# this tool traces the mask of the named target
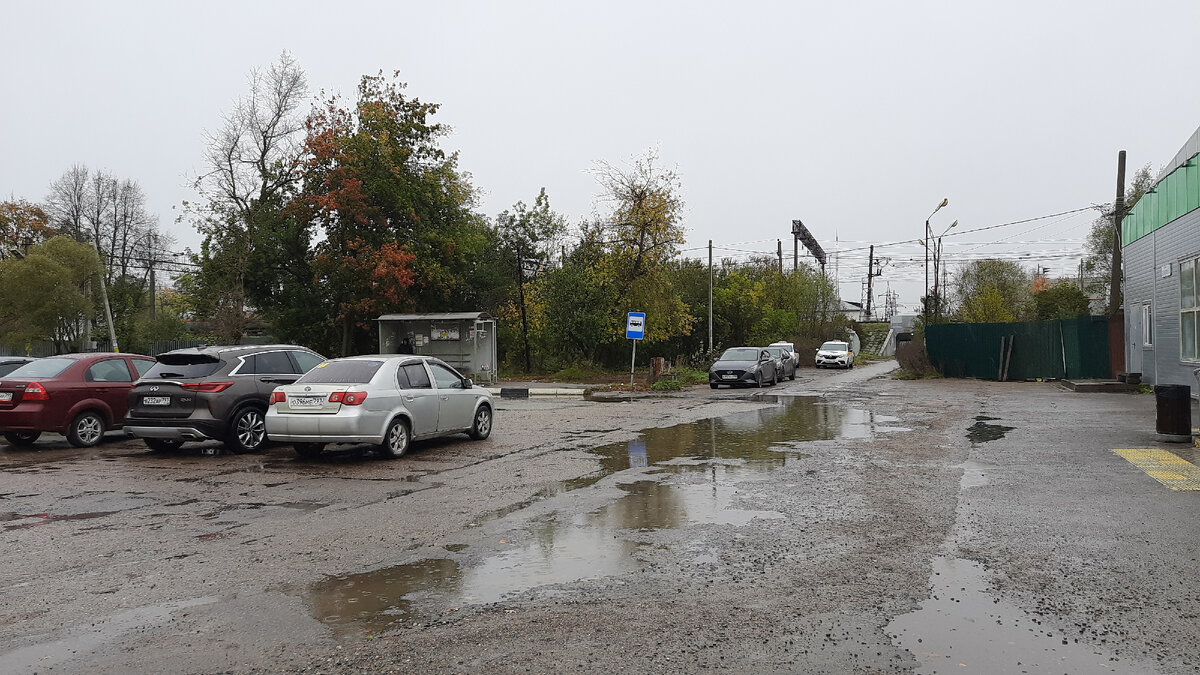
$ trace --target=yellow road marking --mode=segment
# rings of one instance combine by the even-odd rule
[[[1148,475],[1173,490],[1200,490],[1200,468],[1168,451],[1157,449],[1115,449],[1114,452],[1142,470]]]

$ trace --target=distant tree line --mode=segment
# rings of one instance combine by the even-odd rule
[[[573,225],[553,209],[545,188],[490,219],[478,209],[478,191],[454,154],[441,146],[450,129],[435,119],[440,106],[411,96],[396,75],[364,75],[352,102],[327,94],[311,99],[305,74],[286,52],[266,70],[251,71],[248,91],[208,136],[202,171],[193,182],[198,198],[184,203],[181,221],[194,226],[204,239],[183,266],[166,262],[173,241],[159,229],[138,183],[76,165],[52,183],[44,203],[0,202],[0,338],[12,347],[48,339],[60,352],[85,347],[109,333],[101,296],[107,295],[118,340],[125,351],[147,351],[152,340],[193,336],[234,344],[263,322],[274,339],[304,344],[331,356],[373,352],[379,347],[375,317],[388,312],[485,311],[499,317],[501,355],[510,369],[555,370],[582,362],[606,367],[627,363],[626,311],[647,312],[646,338],[638,356],[706,357],[711,276],[713,347],[828,338],[847,322],[837,316],[834,284],[807,264],[786,273],[772,258],[714,262],[679,257],[684,238],[682,180],[652,152],[621,165],[598,160],[591,170],[600,191],[598,212]],[[174,287],[150,307],[151,269],[176,271]]]
[[[150,267],[174,242],[159,229],[156,218],[147,211],[145,194],[136,182],[76,164],[52,183],[44,204],[35,204],[22,199],[0,202],[0,337],[10,350],[23,351],[39,340],[50,342],[58,352],[90,349],[97,339],[106,343],[110,334],[103,300],[107,297],[117,342],[125,351],[146,351],[151,340],[176,338],[186,333],[181,320],[173,312],[149,312]]]
[[[193,260],[197,268],[179,278],[179,288],[193,316],[209,320],[220,341],[238,342],[250,314],[265,318],[277,338],[301,343],[332,355],[372,352],[379,347],[375,317],[388,312],[486,311],[500,317],[502,353],[510,365],[526,369],[555,369],[581,360],[603,366],[620,365],[629,353],[623,330],[626,311],[647,312],[647,355],[697,355],[707,349],[708,268],[699,261],[679,259],[684,236],[681,180],[650,152],[627,166],[600,161],[591,170],[600,188],[603,212],[572,226],[552,208],[545,190],[490,219],[478,211],[478,191],[441,142],[450,129],[434,119],[440,106],[407,95],[405,82],[381,73],[362,77],[353,103],[329,95],[302,114],[308,91],[305,75],[286,53],[269,70],[252,72],[249,93],[226,117],[221,130],[209,136],[206,170],[195,183],[200,199],[186,207],[188,218],[205,237]],[[766,342],[828,331],[832,317],[832,285],[807,266],[793,276],[764,261],[739,267],[719,263],[714,273],[714,334],[718,347],[748,340]]]

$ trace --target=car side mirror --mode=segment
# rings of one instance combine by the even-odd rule
[[[472,378],[464,378],[461,382],[462,388],[467,389],[471,389],[474,385]]]

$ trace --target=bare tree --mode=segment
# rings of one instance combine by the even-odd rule
[[[110,328],[110,337],[115,341],[116,330],[107,288],[118,282],[125,288],[141,289],[134,294],[124,293],[124,300],[116,303],[117,324],[129,320],[142,308],[138,294],[148,283],[149,270],[155,259],[151,242],[169,239],[158,232],[157,218],[147,211],[147,199],[139,184],[131,179],[119,179],[104,170],[93,172],[83,165],[74,165],[51,184],[46,207],[54,226],[79,241],[89,244],[99,253],[103,271],[98,280],[106,307],[106,320]]]
[[[47,200],[47,211],[55,227],[78,241],[88,241],[90,234],[85,230],[84,217],[87,209],[89,185],[89,170],[83,165],[74,165],[57,180],[51,183],[50,190]]]
[[[197,227],[207,238],[198,260],[208,273],[209,283],[218,285],[222,301],[216,309],[222,339],[239,343],[244,328],[246,296],[245,283],[257,224],[265,211],[279,208],[298,182],[305,119],[297,112],[307,96],[307,78],[290,54],[283,52],[277,61],[264,72],[254,69],[249,76],[250,91],[225,117],[223,127],[207,135],[206,170],[194,183],[203,203],[192,211],[197,218]]]
[[[208,147],[206,152],[207,172],[197,180],[197,188],[212,205],[236,211],[247,226],[252,226],[251,216],[256,204],[270,201],[297,181],[304,119],[296,113],[308,93],[306,77],[289,53],[283,51],[278,61],[264,73],[258,69],[252,70],[249,78],[250,92],[227,114],[220,131],[208,133]]]

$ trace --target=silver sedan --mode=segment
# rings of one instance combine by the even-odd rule
[[[403,355],[373,355],[329,360],[318,365],[292,384],[275,388],[266,418],[266,430],[270,439],[292,443],[298,454],[307,457],[318,455],[327,443],[370,443],[378,445],[385,455],[399,457],[405,454],[411,441],[466,432],[474,440],[487,439],[492,428],[494,407],[490,394],[440,360],[429,356]]]

